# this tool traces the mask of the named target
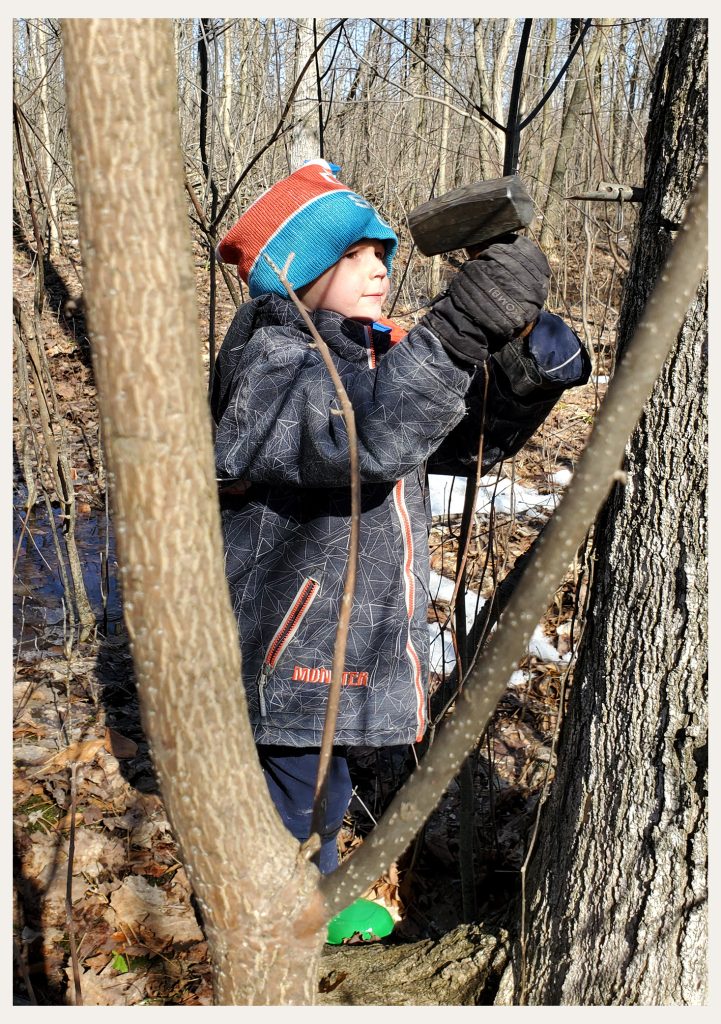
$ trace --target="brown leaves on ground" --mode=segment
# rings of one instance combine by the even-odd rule
[[[49,1001],[74,1003],[65,903],[69,867],[71,878],[71,902],[84,1005],[209,1005],[212,1000],[207,946],[191,902],[191,890],[159,796],[140,792],[125,777],[132,771],[150,770],[147,747],[105,723],[103,708],[86,698],[93,689],[94,661],[79,653],[68,662],[62,657],[42,659],[42,677],[63,684],[60,694],[36,681],[38,661],[17,661],[15,741],[14,828],[17,870],[15,928],[31,980],[46,1003],[50,993],[64,990],[63,996]],[[71,822],[70,781],[74,765],[77,783],[73,856],[69,866]]]

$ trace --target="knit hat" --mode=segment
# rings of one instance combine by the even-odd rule
[[[395,233],[368,202],[334,177],[339,168],[320,158],[309,162],[274,185],[253,202],[217,246],[216,255],[219,260],[237,266],[239,275],[248,285],[252,298],[268,291],[286,295],[286,290],[265,258],[266,254],[281,271],[290,253],[295,254],[288,271],[288,278],[295,291],[314,280],[338,261],[349,246],[364,238],[385,241],[384,262],[390,274],[398,242]]]

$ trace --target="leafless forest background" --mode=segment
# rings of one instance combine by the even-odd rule
[[[126,640],[82,292],[76,202],[67,129],[59,22],[46,19],[15,21],[13,82],[14,496],[15,961],[21,1002],[65,1003],[73,960],[82,966],[86,1003],[200,1005],[211,1000],[207,951],[156,786],[140,724]],[[448,258],[423,258],[412,247],[405,217],[414,206],[459,185],[504,174],[506,124],[524,23],[513,19],[200,19],[175,22],[178,95],[189,216],[193,233],[199,320],[208,370],[244,289],[211,259],[217,239],[260,192],[307,158],[320,155],[341,166],[340,178],[373,202],[400,235],[390,301],[393,316],[409,327],[454,269]],[[633,201],[619,201],[613,188],[642,185],[649,91],[666,24],[661,19],[533,20],[520,85],[519,171],[533,198],[537,215],[530,231],[548,254],[553,274],[548,306],[571,323],[593,353],[594,373],[589,384],[568,394],[527,447],[488,484],[488,504],[473,524],[466,586],[490,599],[542,529],[589,433],[614,362],[615,326],[637,218]],[[524,860],[541,790],[554,764],[554,743],[566,679],[583,621],[584,566],[571,569],[543,623],[538,648],[529,652],[472,760],[469,777],[454,784],[407,857],[374,887],[400,919],[408,939],[443,932],[504,900]],[[373,750],[357,754],[357,797],[341,837],[345,854],[361,841],[413,761],[412,753],[384,760]],[[461,516],[456,512],[435,516],[431,540],[433,570],[449,580],[455,579]],[[449,605],[441,594],[428,614],[445,630]],[[609,202],[576,198],[599,188],[608,182]],[[576,46],[572,62],[543,106],[538,106]],[[435,721],[453,704],[436,700]],[[451,667],[435,675],[436,693]]]

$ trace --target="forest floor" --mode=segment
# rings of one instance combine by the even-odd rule
[[[14,572],[14,766],[15,968],[18,1002],[60,1005],[74,1002],[71,944],[75,947],[85,1005],[205,1005],[211,1002],[210,965],[186,875],[161,800],[142,727],[117,582],[92,371],[82,309],[67,301],[80,293],[80,275],[65,256],[46,271],[47,300],[38,331],[49,362],[67,442],[76,494],[78,548],[98,626],[83,643],[74,638],[58,566],[52,526],[59,532],[59,511],[52,500],[52,522],[41,490],[28,510],[26,467],[54,494],[46,468],[38,472],[39,436],[23,441],[15,422],[14,520],[17,556]],[[475,920],[501,913],[515,893],[543,786],[554,766],[553,744],[565,679],[580,632],[578,572],[570,570],[543,621],[537,643],[521,661],[487,731],[472,755]],[[371,890],[397,917],[394,942],[440,936],[469,917],[462,900],[459,864],[460,795],[455,781],[407,854]],[[539,496],[561,495],[559,471],[571,471],[582,450],[604,390],[612,322],[594,340],[598,378],[568,393],[512,464],[502,466],[500,479]],[[497,499],[491,517],[479,513],[470,548],[469,587],[485,598],[531,543],[550,514],[549,501],[514,508]],[[353,755],[354,798],[340,839],[341,856],[349,855],[376,821],[415,760],[411,748],[357,751]],[[431,539],[433,570],[444,578],[454,578],[460,517],[457,513],[435,518]],[[17,238],[13,271],[15,297],[28,314],[33,308],[34,274],[28,249]],[[207,261],[199,249],[196,256],[199,308],[207,310]],[[221,334],[232,318],[233,306],[220,279],[217,318]],[[444,623],[448,607],[440,594],[428,620]],[[207,320],[199,315],[200,328],[207,337]],[[409,327],[414,318],[395,315]]]

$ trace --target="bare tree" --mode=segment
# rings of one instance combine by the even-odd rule
[[[515,1001],[538,1004],[627,1005],[650,1004],[683,1005],[704,1003],[706,990],[707,724],[706,487],[707,284],[703,280],[626,453],[624,484],[616,487],[595,527],[592,558],[596,567],[584,642],[580,654],[554,782],[527,885],[525,926],[515,966]],[[703,20],[670,20],[656,80],[647,139],[646,196],[620,324],[620,362],[665,259],[707,149],[707,23]]]
[[[164,799],[200,906],[215,966],[217,999],[222,1003],[310,1003],[324,915],[314,888],[317,871],[302,858],[269,799],[247,719],[234,621],[223,575],[221,534],[194,298],[194,287],[178,140],[172,30],[169,21],[64,21],[68,100],[80,210],[86,293],[112,492],[127,625],[142,699],[143,724],[150,741]],[[168,496],[183,509],[184,530],[168,532]],[[111,202],[107,182],[126,202]],[[119,230],[125,240],[121,253],[115,243]],[[95,130],[98,124],[112,125],[112,131]],[[138,147],[139,131],[148,144]]]
[[[305,74],[296,94],[293,106],[294,126],[292,136],[290,155],[290,170],[296,170],[307,160],[315,159],[320,155],[319,110],[316,81],[316,75],[309,69]],[[296,39],[293,78],[297,79],[314,52],[315,46],[313,26],[314,18],[298,18],[296,24]]]
[[[549,253],[558,248],[558,241],[562,234],[562,217],[563,197],[566,191],[565,185],[571,151],[575,139],[580,115],[588,96],[588,84],[583,68],[581,68],[569,100],[568,107],[564,117],[549,186],[539,244]],[[607,45],[606,28],[611,19],[601,19],[598,24],[585,61],[590,68],[595,68]]]

